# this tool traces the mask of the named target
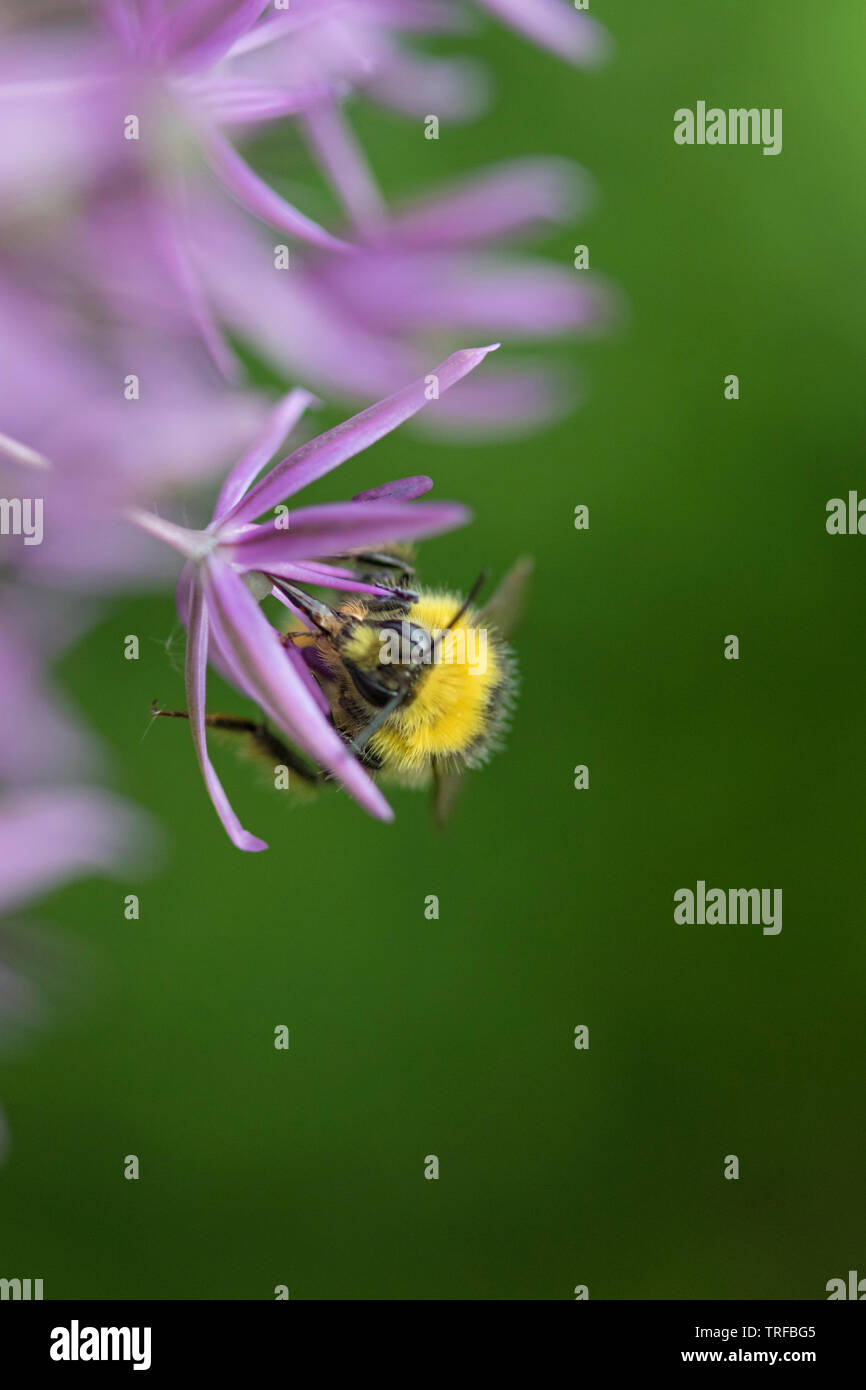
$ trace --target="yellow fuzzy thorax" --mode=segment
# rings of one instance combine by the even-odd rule
[[[390,716],[370,740],[371,750],[381,759],[384,770],[414,774],[425,769],[433,756],[446,760],[464,754],[486,731],[491,695],[502,678],[501,655],[492,633],[478,623],[478,615],[469,610],[452,630],[447,627],[462,604],[459,595],[422,591],[406,617],[411,624],[442,635],[436,661],[424,667],[410,699]]]

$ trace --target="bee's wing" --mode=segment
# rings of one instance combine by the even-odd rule
[[[431,806],[434,822],[438,828],[443,829],[450,819],[456,801],[465,779],[465,773],[446,772],[440,769],[434,759],[432,767],[433,787]]]
[[[517,626],[526,607],[534,565],[532,557],[524,556],[519,558],[507,573],[494,593],[479,613],[479,622],[496,629],[496,636],[506,640]],[[449,820],[465,778],[465,773],[443,771],[433,761],[433,780],[432,809],[435,822],[441,829]]]
[[[521,556],[506,574],[496,590],[480,612],[479,621],[495,628],[497,637],[507,639],[517,626],[527,605],[534,562],[530,556]]]

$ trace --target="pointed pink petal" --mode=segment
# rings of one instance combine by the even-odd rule
[[[37,451],[27,445],[4,434],[0,434],[0,457],[8,459],[15,463],[40,469],[48,469],[52,467],[50,461]]]
[[[433,486],[432,479],[424,475],[416,475],[382,484],[376,487],[359,492],[353,496],[352,501],[357,502],[363,502],[390,498],[409,500],[416,498],[428,492]]]
[[[279,729],[319,765],[327,769],[369,812],[386,821],[394,816],[385,798],[324,717],[322,711],[286,655],[275,629],[270,625],[238,574],[217,560],[203,567],[205,594],[214,629],[218,630],[221,649],[228,653],[264,712],[269,715]]]
[[[477,0],[480,4],[503,22],[527,37],[533,42],[576,65],[593,65],[605,57],[611,43],[606,30],[588,15],[577,12],[566,0]]]
[[[437,384],[440,397],[476,367],[498,344],[482,348],[461,350],[453,354],[429,374],[301,447],[282,461],[252,489],[225,519],[240,523],[248,522],[370,446],[431,403],[435,414],[435,400],[431,402],[428,395],[432,381]]]
[[[362,20],[388,27],[394,31],[455,33],[468,31],[472,26],[466,15],[451,0],[351,0]],[[347,0],[290,0],[290,10],[263,21],[245,34],[233,45],[230,56],[234,57],[266,46],[296,31],[310,27],[332,17],[342,18],[341,11],[345,12]]]
[[[87,787],[60,787],[9,793],[0,799],[0,841],[4,847],[0,871],[0,913],[5,913],[36,896],[45,894],[72,878],[122,869],[129,871],[137,852],[150,847],[150,828],[147,819],[116,796]]]
[[[54,590],[7,585],[0,588],[0,667],[3,690],[3,716],[0,725],[0,782],[26,784],[86,775],[101,771],[101,750],[53,685],[48,672],[61,651],[79,639],[94,617],[88,605],[63,601]]]
[[[310,22],[310,16],[302,13],[302,7],[294,0],[289,12],[285,12],[263,20],[236,41],[229,52],[228,57],[234,58],[270,45],[286,37],[297,29],[307,26]]]
[[[429,112],[435,112],[441,121],[460,122],[471,120],[480,115],[489,105],[491,84],[485,69],[472,59],[462,56],[436,57],[411,51],[396,45],[389,45],[383,60],[368,82],[364,82],[364,90],[377,102],[404,115],[424,120]]]
[[[550,422],[571,414],[582,403],[583,395],[580,382],[570,373],[545,364],[539,367],[535,361],[527,360],[519,363],[513,362],[503,372],[492,372],[467,383],[467,389],[448,399],[445,410],[421,418],[419,432],[438,439],[463,441],[524,438]]]
[[[228,51],[236,41],[250,29],[268,6],[271,0],[183,0],[183,4],[179,6],[154,30],[152,41],[158,51],[167,55],[186,70],[208,66],[214,63]]]
[[[267,849],[267,843],[244,830],[233,810],[207,753],[205,714],[207,653],[208,649],[208,617],[201,586],[193,583],[191,589],[185,677],[189,722],[196,754],[206,787],[218,816],[230,839],[239,849],[250,852]]]
[[[345,591],[370,594],[380,597],[393,597],[393,590],[381,585],[362,582],[354,571],[344,569],[320,562],[301,562],[293,564],[281,566],[279,578],[298,584],[311,585]]]
[[[168,271],[218,371],[229,383],[237,383],[240,375],[239,364],[221,328],[212,314],[208,300],[203,290],[190,248],[189,230],[185,223],[187,214],[181,189],[175,189],[175,197],[162,202],[155,196],[148,210],[152,233],[156,244],[161,247]]]
[[[230,658],[221,648],[218,635],[209,623],[208,664],[220,673],[227,684],[234,686],[255,702],[255,697],[247,688]],[[190,561],[184,568],[178,581],[176,592],[176,602],[178,615],[185,628],[189,628],[191,606],[193,589],[199,582],[199,565]]]
[[[224,482],[213,514],[212,523],[217,522],[246,492],[260,471],[281,446],[307,407],[317,403],[317,398],[303,389],[295,389],[287,394],[272,412],[261,435],[232,469]]]
[[[564,159],[531,157],[504,161],[488,166],[397,212],[391,219],[389,240],[406,249],[439,249],[481,244],[529,230],[538,224],[571,221],[591,200],[592,184],[582,168]]]
[[[284,647],[285,652],[298,675],[306,687],[312,698],[327,720],[330,716],[330,708],[327,697],[314,678],[308,666],[302,650],[290,643]],[[271,591],[271,595],[292,613],[299,622],[301,629],[311,630],[311,625],[305,615],[275,586]]]
[[[168,521],[135,506],[126,510],[126,519],[146,532],[169,545],[187,558],[198,558],[215,544],[214,538],[205,532],[192,530]]]
[[[194,89],[191,94],[199,111],[207,115],[218,125],[261,122],[305,111],[313,104],[331,97],[331,89],[324,84],[302,88],[283,88],[271,85],[222,79]]]
[[[379,545],[396,541],[410,541],[442,532],[467,523],[470,515],[464,506],[450,502],[416,503],[386,499],[380,501],[327,504],[300,509],[289,513],[287,530],[264,524],[247,529],[234,536],[221,536],[221,550],[230,551],[232,562],[242,571],[257,571],[282,576],[286,565],[340,553],[348,549]]]
[[[286,654],[299,677],[305,685],[314,701],[327,719],[330,714],[330,708],[326,697],[314,678],[306,663],[302,651],[293,645],[289,643],[285,648]],[[274,593],[278,598],[284,599],[275,589]]]
[[[140,16],[128,7],[124,0],[97,0],[102,22],[115,38],[130,50],[134,49],[140,34]]]
[[[350,249],[347,244],[334,237],[287,202],[258,176],[227,140],[215,131],[211,131],[206,139],[208,160],[213,171],[223,184],[246,209],[265,223],[320,248],[333,251],[346,251]]]
[[[313,150],[354,226],[366,234],[374,234],[387,221],[387,210],[364,153],[338,106],[330,102],[316,104],[307,111],[304,122]]]
[[[573,271],[533,258],[491,258],[475,253],[465,254],[449,250],[420,253],[387,252],[360,255],[348,275],[341,273],[346,262],[330,267],[331,282],[358,319],[374,330],[391,335],[453,333],[469,336],[490,334],[512,342],[518,337],[540,338],[595,328],[604,320],[605,296],[591,273],[576,276]]]

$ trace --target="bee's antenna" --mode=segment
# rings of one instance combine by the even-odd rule
[[[453,629],[460,620],[465,614],[478,594],[486,580],[487,576],[486,571],[482,570],[479,574],[471,588],[467,597],[452,619],[448,624],[446,630]]]
[[[482,570],[471,587],[467,597],[444,630],[435,637],[431,649],[431,662],[435,665],[444,637],[444,633],[454,628],[470,607],[483,585],[487,576],[486,571]]]

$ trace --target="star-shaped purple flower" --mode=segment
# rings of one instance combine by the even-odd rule
[[[224,828],[237,848],[249,851],[265,850],[267,843],[243,829],[209,759],[206,741],[205,702],[207,661],[255,703],[280,731],[340,783],[370,812],[384,821],[393,818],[388,803],[328,720],[318,688],[299,656],[294,660],[264,615],[244,576],[264,576],[265,591],[279,581],[386,595],[389,591],[361,582],[352,571],[322,562],[321,557],[431,535],[465,523],[467,510],[456,503],[419,503],[412,500],[433,486],[428,478],[405,479],[377,488],[346,503],[313,506],[291,511],[288,529],[276,522],[258,523],[254,520],[386,435],[471,372],[492,348],[457,351],[428,375],[295,450],[256,482],[257,476],[313,398],[305,391],[294,390],[276,408],[265,432],[232,469],[221,490],[209,527],[196,532],[135,508],[129,514],[136,524],[179,551],[187,560],[178,589],[178,609],[187,627],[186,690],[192,737],[205,784]]]

